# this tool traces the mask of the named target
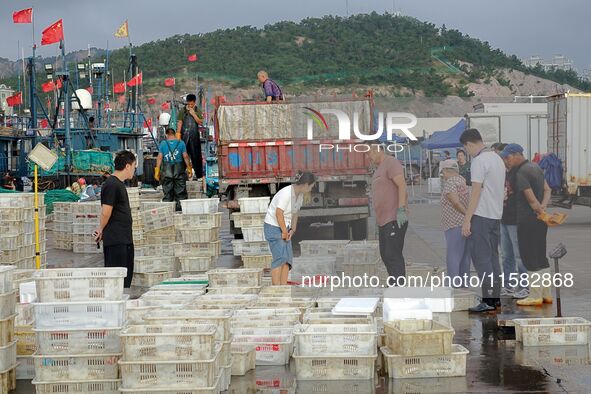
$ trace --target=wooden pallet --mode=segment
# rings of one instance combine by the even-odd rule
[[[16,370],[17,366],[15,365],[10,369],[6,371],[0,373],[0,393],[7,393],[11,391],[16,389]]]

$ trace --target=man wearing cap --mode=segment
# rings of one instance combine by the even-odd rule
[[[523,155],[523,148],[517,144],[508,144],[500,154],[508,168],[515,171],[513,188],[516,194],[517,218],[517,232],[520,256],[523,263],[530,273],[530,293],[528,297],[517,301],[519,306],[538,306],[544,303],[552,303],[551,286],[543,286],[547,281],[542,280],[542,275],[550,273],[549,264],[546,254],[547,223],[538,219],[538,215],[545,211],[551,197],[551,190],[544,178],[544,174],[538,165],[527,160]]]
[[[460,175],[458,163],[454,160],[444,160],[440,165],[440,173],[443,183],[441,195],[442,221],[446,242],[446,255],[447,275],[452,279],[452,283],[456,287],[468,287],[465,282],[458,284],[459,279],[453,279],[457,277],[463,278],[469,276],[470,266],[470,254],[466,244],[466,239],[462,234],[462,226],[467,207],[470,199],[470,193],[468,187],[464,178]]]
[[[472,188],[470,202],[465,215],[462,227],[462,234],[467,237],[473,264],[480,278],[485,278],[481,285],[483,298],[479,305],[469,310],[472,312],[485,312],[492,311],[501,306],[500,297],[500,279],[501,271],[498,252],[500,233],[500,222],[503,210],[505,174],[506,168],[500,156],[486,147],[478,130],[474,129],[466,129],[460,137],[460,141],[472,158],[471,165],[471,174]]]

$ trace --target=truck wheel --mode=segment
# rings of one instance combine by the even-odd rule
[[[367,223],[367,219],[358,219],[360,220],[351,221],[352,232],[352,236],[353,240],[363,240],[367,239],[367,233],[368,229],[367,228],[368,224]]]

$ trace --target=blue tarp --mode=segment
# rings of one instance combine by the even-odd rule
[[[437,131],[432,134],[429,138],[421,143],[421,147],[428,149],[437,149],[448,148],[463,147],[459,140],[466,127],[465,126],[465,120],[463,117],[458,123],[449,129],[445,131]]]

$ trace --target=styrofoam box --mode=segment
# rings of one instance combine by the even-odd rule
[[[391,379],[416,378],[456,377],[466,376],[466,359],[469,351],[461,345],[454,344],[452,347],[452,353],[445,355],[407,356],[393,354],[391,350],[384,346],[380,349],[386,359],[387,368],[388,374]]]
[[[520,319],[514,319],[515,326],[516,340],[523,343],[523,346],[571,345],[587,345],[589,342],[589,334],[591,330],[591,322],[585,319],[578,317],[568,317],[564,318],[542,318]]]
[[[219,198],[207,198],[205,199],[193,199],[181,200],[182,213],[186,214],[201,214],[216,213],[218,210]]]
[[[123,284],[127,269],[125,268],[113,267],[115,268],[76,268],[39,270],[33,274],[36,285],[37,300],[42,303],[49,302],[84,301],[121,301],[123,294]]]
[[[91,301],[87,302],[49,303],[34,303],[34,327],[37,329],[84,329],[100,327],[105,328],[115,328],[124,326],[124,319],[125,301]]]
[[[143,361],[176,360],[209,359],[215,356],[215,335],[217,327],[211,324],[207,325],[174,324],[176,325],[147,325],[131,326],[121,332],[121,340],[126,360]]]
[[[87,355],[33,355],[35,365],[36,379],[43,382],[77,381],[117,379],[119,374],[117,363],[121,356],[120,354],[91,354]]]
[[[121,369],[122,381],[122,388],[130,389],[135,388],[166,387],[170,390],[176,387],[181,388],[192,387],[190,388],[210,387],[215,384],[218,376],[219,368],[218,358],[221,350],[221,344],[216,346],[215,356],[208,359],[200,360],[143,361],[120,361],[119,364]],[[151,371],[145,375],[145,371]]]
[[[270,202],[270,197],[252,197],[248,198],[239,198],[238,200],[240,207],[240,213],[264,213],[267,209]]]
[[[408,301],[384,299],[383,310],[383,318],[384,322],[403,319],[424,319],[433,320],[433,314],[426,304],[420,300],[413,299]]]
[[[301,356],[296,352],[293,356],[295,363],[297,380],[369,380],[373,379],[375,372],[375,362],[377,358],[377,354],[360,356],[333,355]]]
[[[377,347],[377,329],[375,325],[351,325],[347,324],[341,325],[337,324],[327,325],[322,324],[316,325],[305,324],[299,326],[294,329],[294,334],[296,339],[295,345],[298,350],[298,354],[304,356],[321,356],[326,354],[337,355],[361,355],[370,356],[375,354]]]
[[[423,301],[429,308],[433,312],[452,312],[454,308],[453,288],[437,287],[432,289],[429,287],[390,287],[384,293],[384,304],[398,300],[404,302],[410,302],[414,300]]]

